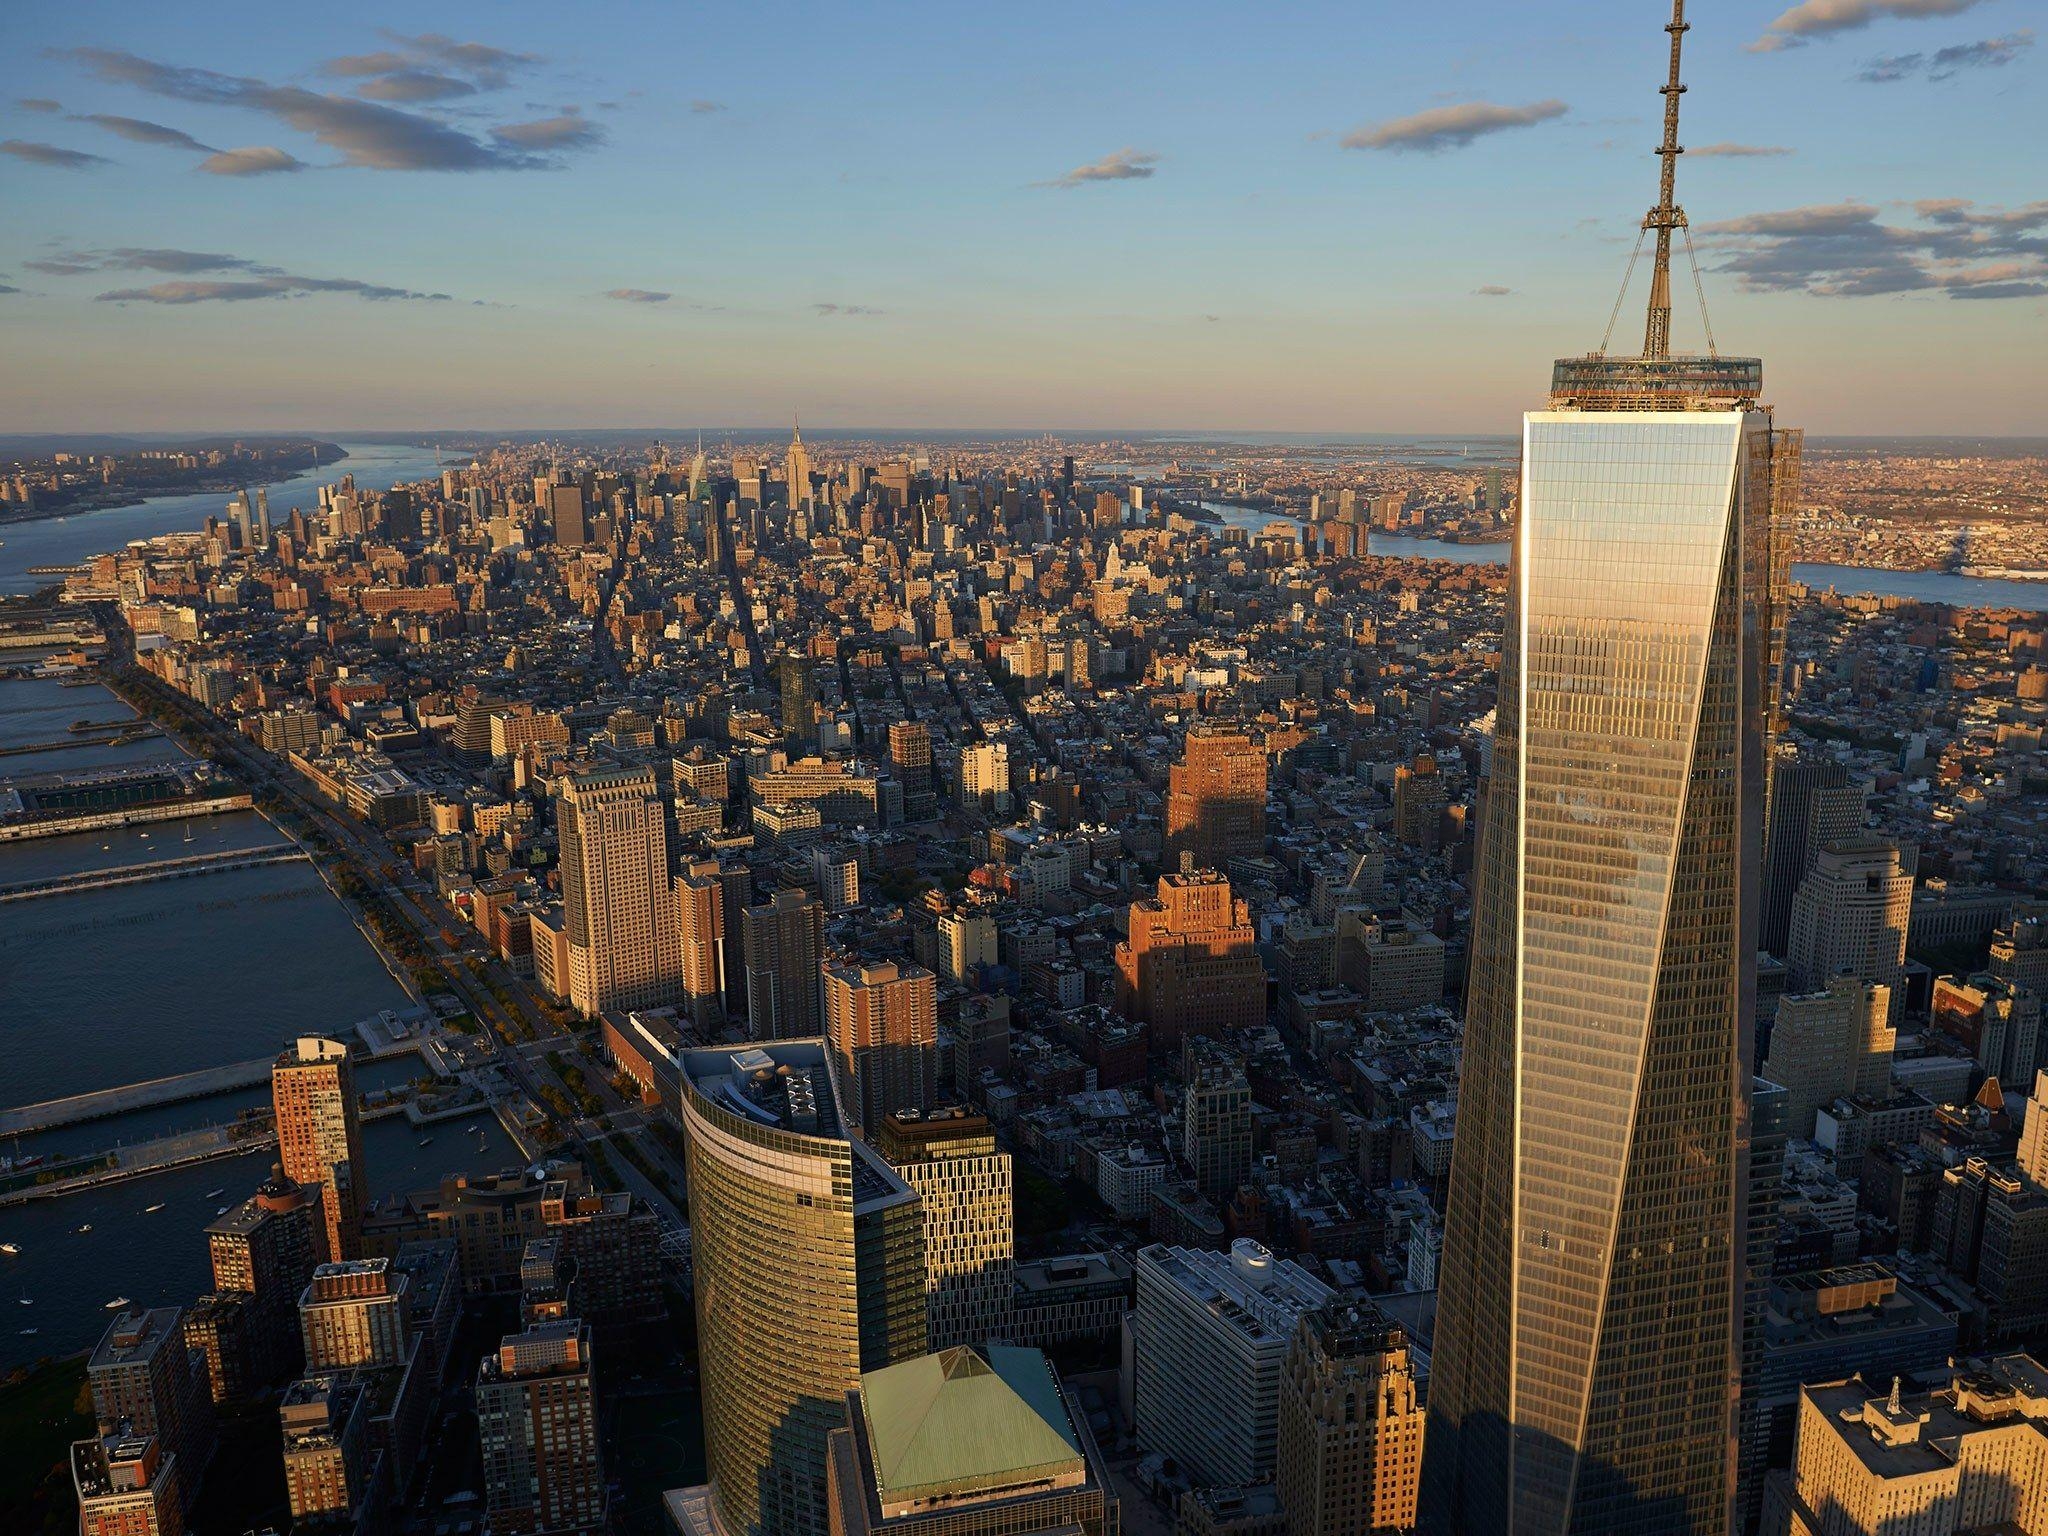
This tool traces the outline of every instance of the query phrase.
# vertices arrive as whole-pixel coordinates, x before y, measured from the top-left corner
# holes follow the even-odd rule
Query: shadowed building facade
[[[1187,733],[1182,762],[1170,767],[1166,814],[1166,855],[1169,863],[1177,863],[1183,855],[1191,855],[1197,866],[1224,869],[1232,856],[1252,856],[1264,852],[1268,762],[1263,747],[1241,731],[1197,725]]]
[[[1769,700],[1779,647],[1781,560],[1771,530],[1796,489],[1797,435],[1774,431],[1757,360],[1669,353],[1668,236],[1685,218],[1671,202],[1682,7],[1673,16],[1662,204],[1646,220],[1660,250],[1643,356],[1566,358],[1556,363],[1548,408],[1525,415],[1521,517],[1512,563],[1492,773],[1479,849],[1461,1095],[1441,1263],[1422,1511],[1427,1528],[1471,1536],[1708,1535],[1728,1530],[1735,1493],[1735,1417],[1745,1319],[1749,1096]]]

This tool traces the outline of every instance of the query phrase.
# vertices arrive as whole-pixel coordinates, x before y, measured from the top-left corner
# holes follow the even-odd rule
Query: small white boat
[[[88,1233],[93,1230],[91,1223],[83,1223],[76,1231],[81,1234]]]
[[[144,1214],[153,1214],[166,1208],[163,1203],[158,1203],[145,1207]]]
[[[0,1242],[0,1253],[9,1256],[19,1255],[20,1250],[19,1245],[12,1242]]]
[[[224,1187],[207,1192],[206,1198],[219,1198],[224,1192]]]
[[[129,1298],[122,1296],[113,1299],[106,1303],[103,1310],[114,1311],[130,1305]]]
[[[26,1307],[34,1304],[33,1299],[23,1295],[18,1300],[18,1305]]]
[[[37,1334],[39,1330],[33,1327],[18,1330],[22,1336],[32,1336]]]
[[[225,1216],[232,1208],[229,1206],[224,1205],[217,1208],[216,1217]]]

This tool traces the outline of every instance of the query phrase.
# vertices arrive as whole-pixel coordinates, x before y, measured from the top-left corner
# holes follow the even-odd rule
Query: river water
[[[0,905],[0,1103],[12,1106],[269,1055],[300,1030],[334,1030],[407,999],[309,863],[292,863]],[[109,1319],[103,1303],[121,1295],[139,1304],[182,1304],[211,1286],[203,1228],[220,1206],[241,1200],[265,1175],[271,1153],[251,1153],[69,1197],[0,1209],[0,1238],[21,1252],[0,1257],[0,1367],[91,1347]],[[285,841],[263,816],[250,812],[0,846],[0,883]],[[196,528],[225,509],[222,494],[162,497],[142,505],[0,528],[0,591],[29,591],[53,578],[27,576],[29,565],[71,564],[136,538]],[[377,1195],[433,1186],[445,1172],[513,1167],[520,1155],[492,1118],[478,1115],[479,1136],[460,1121],[418,1132],[399,1116],[363,1128],[370,1186]],[[93,1152],[229,1119],[268,1098],[257,1088],[53,1131],[0,1145],[0,1156]],[[0,681],[0,747],[67,739],[72,722],[132,719],[132,710],[103,688],[36,679]],[[371,489],[434,474],[432,450],[354,444],[347,460],[269,487],[273,519],[315,503],[317,487],[351,471]],[[183,755],[176,743],[160,737],[122,747],[94,744],[0,758],[0,777],[148,762]],[[362,1087],[386,1086],[419,1070],[415,1057],[364,1066]]]
[[[1965,576],[1944,572],[1912,572],[1812,563],[1793,563],[1791,577],[1816,590],[1831,589],[1839,594],[1908,598],[1959,606],[2048,611],[2048,582]],[[1510,551],[1508,542],[1458,543],[1372,531],[1368,546],[1373,555],[1450,561],[1465,564],[1506,563]],[[1228,503],[1203,502],[1199,505],[1216,514],[1224,525],[1254,533],[1276,521],[1300,527],[1299,520]]]

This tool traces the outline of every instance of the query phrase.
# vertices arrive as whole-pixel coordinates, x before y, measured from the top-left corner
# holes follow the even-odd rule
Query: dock
[[[307,854],[293,843],[277,843],[239,850],[228,850],[47,877],[36,880],[0,884],[0,904],[116,887],[307,860]]]
[[[269,1083],[274,1057],[267,1056],[262,1059],[217,1067],[0,1111],[0,1136],[26,1135],[152,1107],[179,1103]]]

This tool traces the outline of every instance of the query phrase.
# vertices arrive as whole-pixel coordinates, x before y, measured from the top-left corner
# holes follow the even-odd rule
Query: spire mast
[[[1680,78],[1682,39],[1689,26],[1684,20],[1684,0],[1673,0],[1672,19],[1666,28],[1670,36],[1669,80],[1659,89],[1664,98],[1664,133],[1658,154],[1662,162],[1659,204],[1644,217],[1643,230],[1656,232],[1653,274],[1643,352],[1645,358],[1661,358],[1669,356],[1671,311],[1670,270],[1672,231],[1686,228],[1686,213],[1674,202],[1676,158],[1684,152],[1677,139],[1680,99],[1686,88]]]

